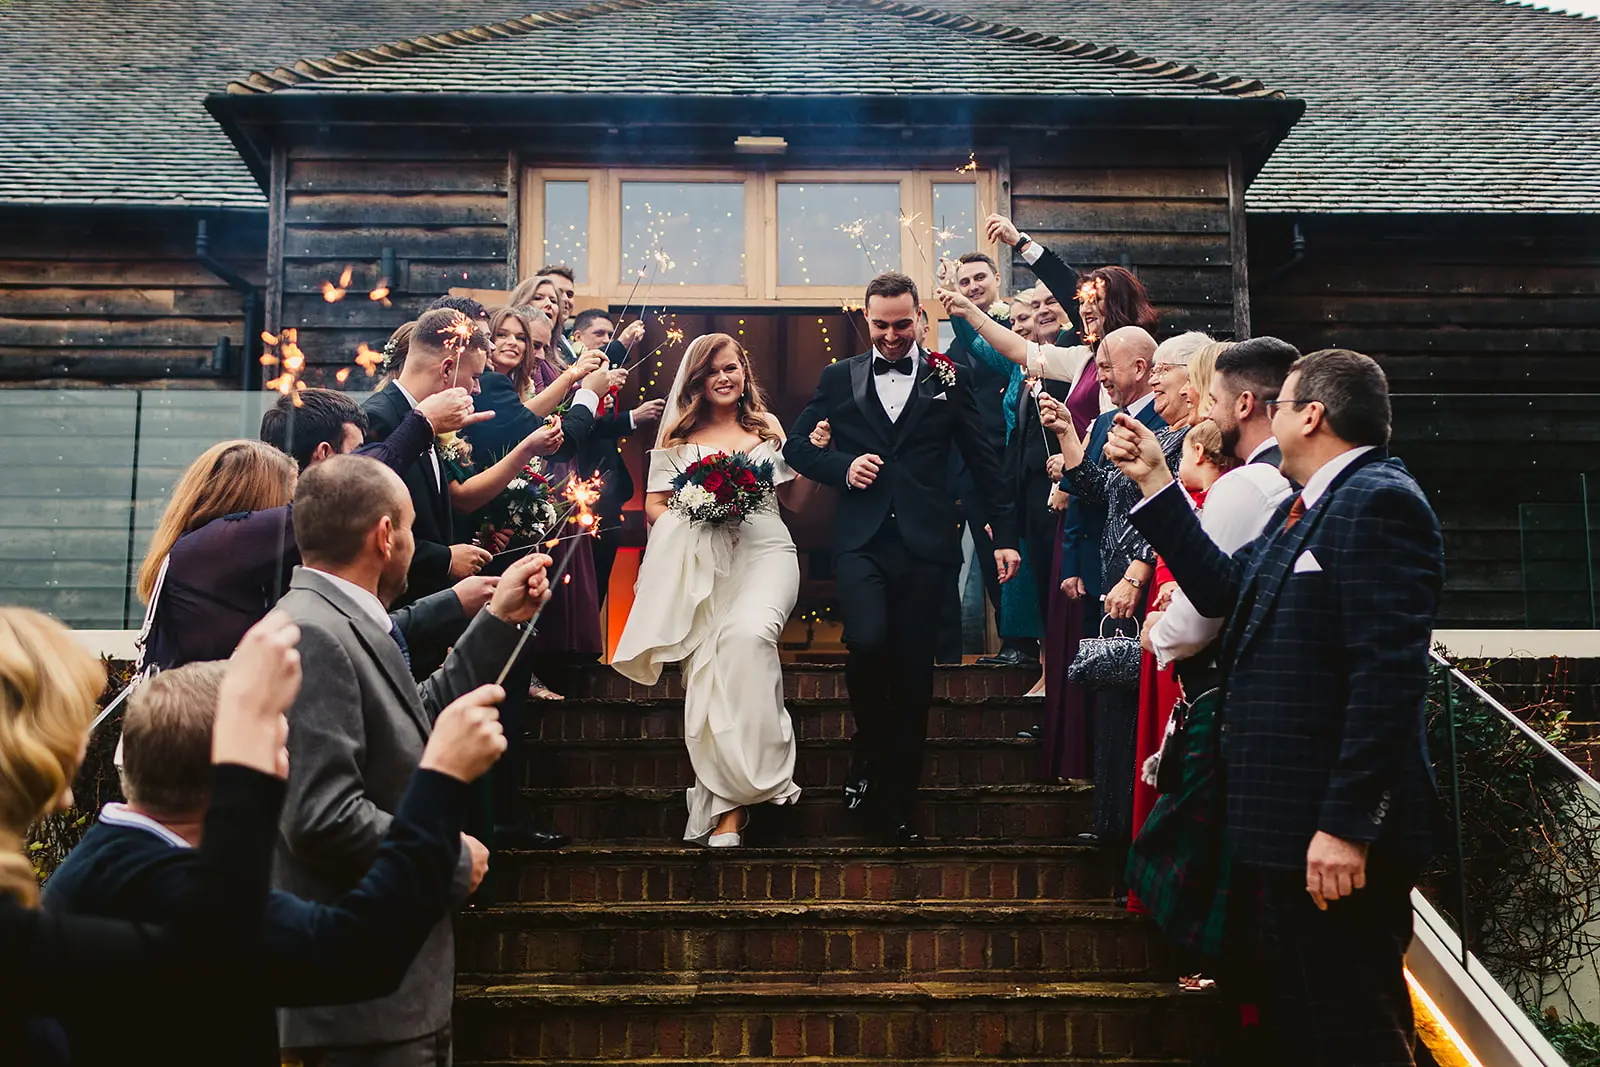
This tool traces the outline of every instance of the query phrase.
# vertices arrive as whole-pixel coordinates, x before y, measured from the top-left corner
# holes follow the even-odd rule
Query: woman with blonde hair
[[[0,608],[0,1063],[45,1063],[59,1032],[44,1017],[83,1003],[85,974],[126,1000],[148,998],[153,1011],[190,992],[225,983],[250,965],[264,913],[277,816],[286,773],[284,713],[299,688],[298,627],[280,615],[258,626],[241,648],[226,677],[213,732],[211,803],[196,871],[197,891],[184,908],[180,925],[164,928],[116,920],[50,914],[38,910],[38,881],[22,850],[26,829],[40,817],[71,804],[70,786],[82,760],[106,672],[62,624],[28,608]],[[217,1049],[220,1058],[233,1063],[227,1049]]]
[[[1193,412],[1193,419],[1196,423],[1208,417],[1212,403],[1210,393],[1218,357],[1233,346],[1234,342],[1212,341],[1200,347],[1190,358],[1188,365],[1188,380],[1182,388],[1183,397]]]
[[[799,574],[795,545],[777,508],[803,506],[815,484],[798,477],[782,457],[783,428],[765,405],[746,351],[728,334],[709,334],[693,340],[680,363],[651,457],[644,510],[652,528],[638,579],[639,594],[616,651],[613,668],[632,680],[653,685],[665,664],[681,662],[685,696],[684,736],[696,777],[686,796],[689,813],[684,839],[711,847],[738,846],[752,806],[763,803],[786,804],[797,801],[801,789],[794,783],[795,735],[785,706],[777,641],[798,596]],[[736,524],[716,525],[693,521],[677,505],[675,481],[696,462],[727,453],[767,472],[763,489],[766,506]]]

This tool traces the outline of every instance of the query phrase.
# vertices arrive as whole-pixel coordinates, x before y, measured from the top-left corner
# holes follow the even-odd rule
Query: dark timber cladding
[[[243,298],[198,261],[195,249],[198,220],[208,220],[211,254],[258,285],[263,276],[264,212],[92,207],[58,210],[8,206],[0,209],[0,378],[37,385],[52,380],[98,380],[215,379],[225,385],[237,383],[243,322]],[[227,338],[231,353],[226,366],[215,362],[218,338]]]
[[[350,365],[361,341],[378,348],[394,329],[451,287],[506,289],[510,211],[507,153],[474,150],[431,138],[427,146],[411,149],[345,151],[331,147],[291,147],[286,151],[281,231],[281,286],[276,308],[268,311],[272,329],[295,327],[313,369],[306,380],[316,382],[335,367]],[[384,249],[392,249],[398,270],[391,284],[393,308],[371,300],[367,294],[377,284]],[[330,304],[323,297],[322,282],[337,279],[346,265],[353,268],[351,288],[344,300]],[[359,373],[347,384],[361,388]]]
[[[1548,600],[1588,583],[1580,539],[1571,545],[1572,559],[1548,559],[1554,571],[1546,582],[1534,571],[1550,548],[1522,538],[1523,506],[1576,505],[1580,473],[1600,474],[1592,444],[1600,438],[1600,415],[1592,401],[1600,377],[1600,218],[1466,215],[1254,216],[1250,217],[1255,331],[1290,338],[1304,351],[1343,346],[1371,354],[1385,367],[1395,399],[1394,450],[1418,476],[1445,525],[1449,576],[1440,625],[1537,624]],[[1305,238],[1304,259],[1291,263],[1292,226],[1298,223]]]
[[[1228,189],[1228,164],[1225,154],[1208,163],[1201,152],[1182,161],[1151,154],[1144,162],[1099,166],[1012,165],[1012,211],[1017,225],[1082,271],[1109,264],[1127,266],[1139,275],[1161,315],[1161,337],[1200,329],[1219,337],[1235,337]],[[1018,289],[1033,281],[1020,257],[1013,265]],[[1064,301],[1073,294],[1055,294]]]

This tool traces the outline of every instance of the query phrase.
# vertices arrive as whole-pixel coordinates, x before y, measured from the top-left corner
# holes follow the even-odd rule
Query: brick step
[[[528,735],[544,742],[590,741],[681,738],[683,719],[682,697],[674,699],[609,700],[573,699],[534,706]],[[941,699],[930,708],[927,738],[1014,739],[1019,731],[1040,723],[1043,701],[1009,698]],[[796,735],[802,741],[817,739],[849,739],[855,732],[853,717],[844,699],[828,698],[787,703]]]
[[[567,788],[589,786],[643,787],[661,786],[686,787],[693,782],[693,771],[685,744],[677,738],[638,738],[614,741],[561,741],[525,745],[522,751],[523,785]],[[922,780],[928,786],[952,786],[1035,782],[1037,778],[1039,744],[1035,739],[1014,738],[935,738],[928,742]],[[803,740],[798,747],[794,779],[807,787],[838,789],[845,783],[852,757],[852,743],[844,738]]]
[[[912,821],[928,839],[992,844],[1014,842],[1059,843],[1088,827],[1092,809],[1091,789],[1037,784],[920,788]],[[687,820],[683,790],[671,788],[580,787],[563,789],[525,788],[522,792],[527,808],[578,842],[612,843],[641,842],[661,844],[681,840]],[[754,810],[746,836],[752,845],[822,845],[873,840],[874,826],[846,811],[836,790],[812,789],[805,792],[796,805],[763,805]]]
[[[910,902],[619,904],[550,904],[507,907],[464,916],[459,930],[457,971],[461,981],[489,983],[501,981],[588,984],[759,982],[997,981],[1150,980],[1175,976],[1153,926],[1117,907],[1034,902]]]
[[[689,1059],[649,1058],[644,1059],[607,1057],[604,1062],[615,1067],[741,1067],[884,1067],[886,1061],[878,1057],[866,1058],[831,1056],[757,1057],[736,1054],[730,1057],[712,1056]],[[1007,1056],[997,1061],[1017,1067],[1192,1067],[1196,1061],[1190,1057],[1084,1058],[1073,1056],[1047,1055],[1042,1057],[1024,1056]],[[489,1059],[465,1061],[457,1054],[453,1062],[461,1067],[521,1067],[526,1064],[541,1067],[593,1067],[594,1059]],[[949,1067],[951,1061],[944,1058],[895,1058],[893,1067]]]
[[[959,665],[934,668],[934,699],[997,697],[1022,697],[1038,679],[1039,671],[1020,668]],[[683,699],[681,673],[675,668],[668,668],[654,686],[644,686],[626,679],[608,667],[599,665],[583,669],[563,691],[569,699],[633,700]],[[843,666],[824,664],[786,664],[783,668],[786,699],[844,698],[847,694]]]
[[[493,860],[507,899],[532,903],[737,901],[998,900],[1106,901],[1112,898],[1125,857],[1119,852],[1073,845],[968,845],[961,848],[810,847],[713,850],[674,844],[637,847],[582,842],[556,852],[498,852]]]
[[[1214,1050],[1216,1002],[1211,996],[1180,993],[1172,983],[1063,982],[1026,984],[988,983],[759,984],[587,987],[528,984],[491,986],[458,984],[455,1017],[457,1063],[554,1063],[625,1059],[654,1065],[708,1062],[712,1057],[838,1057],[897,1062],[972,1063],[1051,1057],[1046,1062],[1116,1063],[1178,1061]]]

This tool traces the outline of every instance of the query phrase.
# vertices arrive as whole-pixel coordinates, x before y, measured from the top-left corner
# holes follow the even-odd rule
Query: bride
[[[798,596],[799,576],[795,545],[774,503],[737,525],[693,524],[670,506],[674,478],[700,458],[719,453],[743,453],[755,462],[771,464],[776,497],[790,510],[801,506],[816,486],[794,472],[782,458],[783,430],[776,416],[767,411],[743,347],[730,335],[718,333],[695,338],[681,360],[651,456],[644,510],[652,528],[636,586],[638,593],[612,661],[617,672],[646,685],[657,681],[663,665],[681,661],[686,694],[684,734],[696,781],[687,791],[688,821],[684,840],[716,847],[737,846],[752,804],[793,804],[802,790],[793,781],[796,748],[791,719],[785,707],[777,641]]]

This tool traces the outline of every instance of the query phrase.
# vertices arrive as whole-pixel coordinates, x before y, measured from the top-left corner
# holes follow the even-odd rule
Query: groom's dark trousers
[[[985,431],[965,375],[947,385],[920,350],[916,353],[911,387],[892,418],[881,395],[870,352],[825,367],[814,396],[791,430],[783,454],[800,474],[840,491],[834,534],[836,584],[850,657],[846,675],[856,725],[856,766],[870,769],[869,799],[890,827],[906,822],[920,778],[941,598],[962,561],[948,474],[952,447],[957,448],[973,475],[981,513],[988,515],[997,548],[1016,548],[1012,503],[1001,490],[999,458]],[[866,489],[850,489],[846,477],[854,459],[872,453],[884,460],[875,482]],[[813,428],[824,418],[831,423],[832,447],[818,450],[808,439]]]

